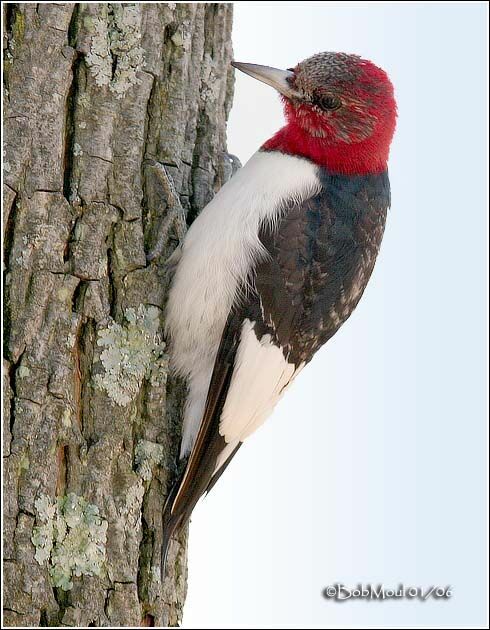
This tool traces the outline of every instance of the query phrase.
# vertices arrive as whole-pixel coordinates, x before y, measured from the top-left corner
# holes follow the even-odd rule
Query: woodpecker
[[[189,228],[182,246],[173,257],[176,268],[166,309],[166,333],[170,342],[171,364],[176,373],[186,379],[188,389],[180,454],[182,471],[167,500],[163,515],[162,572],[171,535],[188,520],[199,498],[212,488],[242,444],[268,417],[282,394],[321,346],[330,339],[353,312],[370,278],[382,239],[390,196],[387,162],[397,114],[393,88],[386,73],[371,62],[351,54],[324,51],[286,70],[248,63],[232,62],[233,67],[277,89],[283,101],[286,122],[218,192]]]

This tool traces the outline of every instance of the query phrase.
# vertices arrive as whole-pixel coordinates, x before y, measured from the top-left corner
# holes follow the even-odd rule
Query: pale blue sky
[[[485,187],[486,159],[486,5],[482,3],[425,4],[255,3],[235,3],[234,42],[235,59],[287,68],[322,49],[359,53],[387,69],[394,83],[399,107],[398,127],[390,160],[392,204],[382,250],[373,278],[356,312],[297,379],[265,426],[249,439],[209,497],[197,506],[191,524],[188,599],[183,620],[187,628],[266,627],[482,626],[485,622],[486,567],[483,560],[487,510],[484,503],[486,448],[486,247],[487,215]],[[281,106],[274,90],[238,73],[229,129],[229,150],[245,161],[282,123]],[[411,586],[452,585],[454,595],[449,601],[329,602],[320,597],[323,588],[339,580],[354,586],[358,581]]]

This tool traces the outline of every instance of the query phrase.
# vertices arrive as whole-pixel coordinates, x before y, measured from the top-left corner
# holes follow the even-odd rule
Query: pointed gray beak
[[[231,61],[231,65],[235,68],[254,78],[271,86],[285,96],[290,98],[297,95],[289,80],[294,79],[294,72],[287,70],[282,70],[267,66],[255,64]]]

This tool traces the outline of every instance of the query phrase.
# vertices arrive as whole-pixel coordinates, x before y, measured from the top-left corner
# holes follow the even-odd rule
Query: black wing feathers
[[[255,285],[261,304],[261,317],[255,322],[258,336],[269,333],[282,349],[286,358],[297,365],[310,361],[317,349],[331,337],[354,310],[370,277],[382,238],[389,200],[389,186],[387,174],[364,176],[349,176],[331,175],[322,172],[322,189],[317,195],[292,208],[281,221],[277,232],[263,226],[260,237],[270,256],[257,266]]]

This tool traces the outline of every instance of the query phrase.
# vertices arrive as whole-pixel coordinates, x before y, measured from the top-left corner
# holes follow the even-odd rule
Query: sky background
[[[355,313],[294,382],[267,423],[248,440],[210,495],[195,510],[190,529],[189,590],[183,623],[188,628],[267,627],[484,626],[486,615],[486,507],[484,503],[486,452],[486,193],[486,4],[404,4],[252,3],[235,3],[234,34],[235,59],[286,68],[319,51],[332,50],[358,53],[388,70],[395,86],[399,109],[398,126],[390,158],[392,201],[383,245],[373,277]],[[234,105],[229,121],[228,146],[243,162],[283,124],[280,100],[272,89],[237,72]],[[453,597],[445,601],[334,602],[323,599],[321,590],[334,582],[418,586],[452,586]]]

